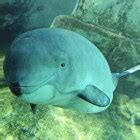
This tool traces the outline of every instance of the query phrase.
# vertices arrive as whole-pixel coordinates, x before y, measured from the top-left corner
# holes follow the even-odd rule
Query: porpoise
[[[112,73],[106,60],[103,55],[95,45],[82,36],[77,33],[68,30],[57,28],[43,28],[39,29],[33,30],[22,34],[14,40],[5,58],[4,67],[4,72],[6,81],[11,91],[17,96],[21,99],[31,104],[32,109],[34,109],[35,105],[52,105],[60,107],[72,109],[76,109],[83,112],[90,113],[94,113],[103,111],[108,108],[112,101],[113,97],[113,93],[117,85],[119,79],[140,70],[140,65],[120,73]]]

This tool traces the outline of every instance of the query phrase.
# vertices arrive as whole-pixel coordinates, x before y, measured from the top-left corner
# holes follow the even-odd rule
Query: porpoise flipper
[[[96,87],[91,85],[88,85],[85,89],[84,91],[79,94],[78,93],[78,97],[92,104],[102,107],[106,107],[110,102],[110,100],[108,96],[102,91]]]
[[[31,104],[30,102],[31,111],[32,109],[33,114],[35,114],[37,109],[37,105],[35,104]]]

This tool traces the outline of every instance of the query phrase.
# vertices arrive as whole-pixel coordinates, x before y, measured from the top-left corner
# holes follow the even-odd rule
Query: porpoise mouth
[[[30,94],[42,87],[46,85],[48,85],[52,78],[53,79],[55,75],[56,74],[52,74],[51,76],[43,80],[41,80],[43,81],[37,84],[35,84],[29,85],[31,84],[27,85],[23,85],[23,83],[21,86],[20,82],[13,82],[7,85],[9,86],[9,87],[12,92],[13,93],[17,96],[20,96],[24,94]]]
[[[48,104],[55,96],[56,92],[56,88],[52,85],[44,84],[46,85],[44,85],[33,91],[31,92],[33,93],[27,94],[23,94],[19,97],[20,99],[30,103],[37,104]]]

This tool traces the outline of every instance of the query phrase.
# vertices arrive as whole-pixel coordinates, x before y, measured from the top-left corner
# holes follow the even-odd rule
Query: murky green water
[[[13,95],[8,88],[9,87],[0,86],[0,139],[3,140],[25,140],[29,139],[54,140],[60,139],[61,140],[139,140],[140,138],[140,84],[140,73],[137,73],[133,76],[121,80],[114,94],[114,98],[112,104],[106,111],[95,114],[86,114],[81,112],[50,106],[44,106],[38,105],[36,114],[33,114],[28,103],[22,101]],[[96,45],[104,55],[108,61],[112,71],[117,72],[123,71],[140,63],[140,25],[139,27],[140,19],[139,12],[140,4],[139,0],[130,0],[126,1],[112,0],[81,0],[76,11],[71,15],[57,17],[53,22],[52,27],[57,27],[71,30],[84,36]],[[47,27],[47,22],[40,20],[45,17],[45,1],[33,0],[30,1],[26,0],[23,1],[24,7],[18,8],[22,1],[11,0],[4,0],[0,2],[0,39],[4,38],[0,42],[12,42],[15,37],[21,32],[42,27]],[[3,79],[3,62],[4,58],[3,47],[8,49],[9,45],[5,46],[0,46],[1,51],[0,62],[0,80],[2,85]],[[4,11],[4,6],[10,8],[10,6],[18,9],[18,14],[12,10]],[[18,15],[19,11],[21,11],[21,15]],[[7,2],[9,2],[9,7],[7,6]],[[39,21],[38,17],[40,17]]]

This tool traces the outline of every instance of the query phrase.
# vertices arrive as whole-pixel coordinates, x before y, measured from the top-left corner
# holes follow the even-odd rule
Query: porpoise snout
[[[9,86],[10,89],[14,95],[18,96],[22,95],[20,86],[19,82],[13,82],[15,83],[11,83]]]

